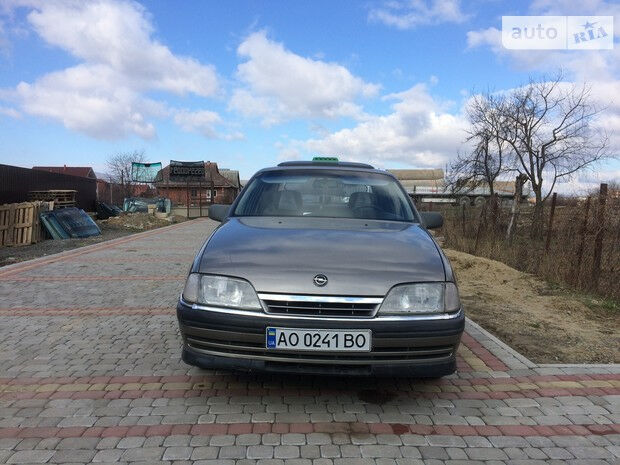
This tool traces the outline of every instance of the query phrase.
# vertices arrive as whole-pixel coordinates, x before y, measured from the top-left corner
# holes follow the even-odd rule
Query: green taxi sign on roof
[[[312,161],[315,162],[337,162],[339,161],[337,157],[313,157]]]

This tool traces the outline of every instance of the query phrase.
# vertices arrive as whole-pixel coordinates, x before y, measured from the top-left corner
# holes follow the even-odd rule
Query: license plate
[[[342,351],[367,352],[371,350],[371,330],[342,330],[320,329],[302,329],[269,327],[266,330],[266,349],[293,350],[322,351]]]

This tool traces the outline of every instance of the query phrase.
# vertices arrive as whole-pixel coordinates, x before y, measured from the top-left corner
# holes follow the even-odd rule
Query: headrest
[[[371,193],[365,192],[355,192],[350,195],[349,204],[350,208],[357,208],[361,207],[374,206],[376,202],[375,195]]]
[[[302,197],[300,192],[296,191],[280,191],[277,205],[279,210],[300,210],[302,207]]]

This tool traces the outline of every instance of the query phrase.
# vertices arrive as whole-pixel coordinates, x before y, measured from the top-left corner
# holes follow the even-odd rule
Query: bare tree
[[[530,80],[528,84],[510,92],[503,107],[504,130],[500,135],[510,146],[515,157],[515,164],[518,171],[526,175],[531,185],[535,198],[534,214],[531,232],[532,237],[542,237],[543,203],[551,193],[557,181],[573,174],[608,156],[607,149],[608,136],[595,128],[595,122],[601,111],[591,102],[589,88],[586,84],[580,85],[565,83],[561,72],[551,79]],[[544,184],[548,185],[547,194],[543,193]]]
[[[473,189],[481,185],[487,185],[492,197],[495,192],[494,184],[497,178],[510,170],[510,147],[506,140],[504,132],[504,99],[502,95],[488,92],[484,94],[479,94],[472,98],[467,107],[467,117],[470,124],[467,141],[475,146],[471,152],[461,153],[450,166],[450,177],[448,182],[454,191],[461,192]]]
[[[511,214],[506,233],[506,241],[511,244],[513,239],[522,199],[523,186],[528,180],[527,176],[523,174],[519,174],[516,178],[515,183],[515,191],[511,210]]]
[[[134,186],[139,183],[132,180],[132,162],[137,162],[141,163],[145,162],[145,156],[143,151],[135,151],[131,152],[125,152],[112,155],[108,158],[106,163],[110,182],[119,186],[122,197],[131,197],[135,191]]]

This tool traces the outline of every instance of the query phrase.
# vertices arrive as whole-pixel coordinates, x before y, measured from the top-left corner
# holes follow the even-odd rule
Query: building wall
[[[211,202],[209,190],[205,188],[200,188],[189,186],[190,206],[197,206],[200,204],[207,205],[212,203],[223,204],[231,204],[236,197],[237,193],[236,189],[229,187],[219,187],[215,188],[215,195]],[[188,191],[186,187],[161,187],[157,189],[158,196],[171,198],[173,205],[187,205],[187,195]]]

